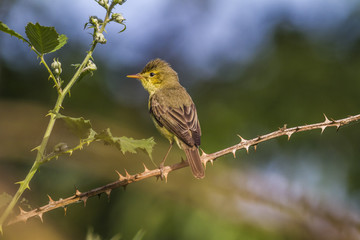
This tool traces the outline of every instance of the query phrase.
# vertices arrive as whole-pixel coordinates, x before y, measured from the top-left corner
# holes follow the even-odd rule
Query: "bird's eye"
[[[155,73],[152,72],[148,75],[151,77],[155,76]]]

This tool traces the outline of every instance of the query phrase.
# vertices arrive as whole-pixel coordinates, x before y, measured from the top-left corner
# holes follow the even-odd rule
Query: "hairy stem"
[[[30,182],[41,165],[48,161],[43,161],[43,158],[45,158],[45,152],[47,145],[49,139],[56,121],[56,116],[60,111],[63,102],[67,94],[71,92],[69,91],[79,78],[85,67],[88,62],[92,56],[94,50],[97,44],[98,43],[94,40],[91,45],[91,47],[83,61],[71,79],[62,91],[61,88],[52,72],[46,63],[42,55],[37,54],[40,57],[41,61],[47,69],[50,74],[50,76],[54,81],[58,93],[58,97],[55,105],[53,110],[49,113],[50,119],[44,135],[40,145],[33,150],[38,150],[36,158],[30,170],[23,181],[18,182],[20,185],[16,193],[7,207],[3,213],[0,218],[0,233],[2,233],[2,227],[4,223],[20,198],[26,189],[30,188],[29,186]],[[106,14],[105,20],[100,31],[103,32],[107,23],[109,22],[109,17],[112,9],[115,5],[111,5]]]

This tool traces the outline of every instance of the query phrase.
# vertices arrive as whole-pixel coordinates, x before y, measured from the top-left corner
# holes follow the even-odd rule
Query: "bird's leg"
[[[161,179],[163,179],[163,170],[165,162],[169,153],[172,148],[173,144],[173,142],[170,142],[170,145],[168,150],[162,161],[159,166],[159,168],[161,172]]]

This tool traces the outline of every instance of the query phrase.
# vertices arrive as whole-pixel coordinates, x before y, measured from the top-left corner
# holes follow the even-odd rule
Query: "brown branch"
[[[187,162],[183,161],[169,166],[165,166],[162,170],[158,169],[150,170],[144,165],[144,172],[132,175],[125,170],[125,177],[116,171],[120,178],[116,181],[92,190],[82,193],[78,190],[76,190],[75,194],[65,199],[61,199],[54,201],[49,195],[49,203],[43,206],[27,212],[20,208],[20,214],[8,222],[9,225],[19,222],[24,222],[33,217],[37,216],[42,220],[43,213],[62,207],[66,210],[66,207],[71,204],[79,202],[83,202],[85,206],[88,198],[105,193],[109,196],[112,190],[121,187],[125,187],[131,183],[140,181],[147,178],[164,176],[166,180],[169,173],[171,172],[188,166]],[[241,140],[240,143],[214,153],[208,154],[202,151],[201,158],[205,166],[207,162],[212,162],[218,158],[227,154],[232,153],[235,158],[236,151],[244,148],[248,151],[251,146],[255,148],[259,143],[285,135],[287,135],[289,140],[293,133],[313,130],[316,129],[321,129],[321,134],[328,127],[336,127],[337,129],[352,122],[356,122],[360,120],[360,114],[337,120],[330,120],[324,115],[325,119],[323,122],[289,128],[285,125],[278,130],[249,140],[247,140],[239,136]]]

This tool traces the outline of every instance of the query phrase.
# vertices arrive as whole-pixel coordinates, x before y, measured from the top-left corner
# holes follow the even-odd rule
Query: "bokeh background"
[[[124,76],[139,72],[150,59],[159,57],[168,61],[179,74],[181,83],[187,88],[197,106],[203,134],[201,148],[208,154],[240,142],[236,134],[249,139],[276,130],[285,124],[289,127],[323,121],[323,113],[334,119],[360,114],[360,3],[356,0],[232,0],[220,1],[130,0],[115,9],[126,17],[127,30],[119,34],[121,26],[111,22],[106,34],[107,44],[96,47],[94,58],[98,68],[93,77],[84,79],[74,86],[70,97],[65,100],[63,114],[91,120],[93,128],[99,131],[109,127],[114,135],[141,138],[155,137],[154,159],[159,164],[169,144],[156,131],[147,113],[147,94],[138,82]],[[85,207],[81,204],[69,206],[65,217],[62,208],[46,214],[42,224],[38,218],[6,228],[2,239],[131,239],[140,229],[147,239],[360,239],[360,125],[352,124],[337,131],[333,128],[327,130],[321,135],[320,130],[296,134],[289,141],[284,137],[260,144],[256,151],[238,151],[236,160],[230,154],[207,166],[205,180],[194,180],[188,168],[171,173],[167,183],[150,179],[113,191],[109,200],[106,196],[90,199]],[[23,179],[35,159],[35,153],[29,151],[39,144],[48,121],[45,116],[55,103],[56,93],[46,71],[26,45],[20,41],[0,32],[0,193],[14,194],[17,189],[14,183]],[[23,209],[39,207],[47,203],[49,194],[53,199],[64,198],[73,194],[76,186],[82,192],[116,180],[115,170],[122,172],[125,167],[131,174],[141,171],[143,161],[150,169],[151,163],[146,154],[123,154],[115,148],[95,143],[70,157],[64,156],[43,165],[33,180],[21,203]],[[46,57],[48,64],[56,57],[63,63],[63,80],[68,80],[74,72],[73,64],[79,63],[83,59],[92,39],[90,31],[82,29],[91,14],[103,18],[104,10],[94,1],[1,0],[0,5],[0,20],[24,36],[24,27],[29,22],[55,27],[58,32],[69,36],[68,44],[59,51]],[[60,141],[72,146],[78,141],[62,122],[58,121],[50,140],[48,152]],[[169,164],[179,162],[184,153],[174,147],[168,159]]]

